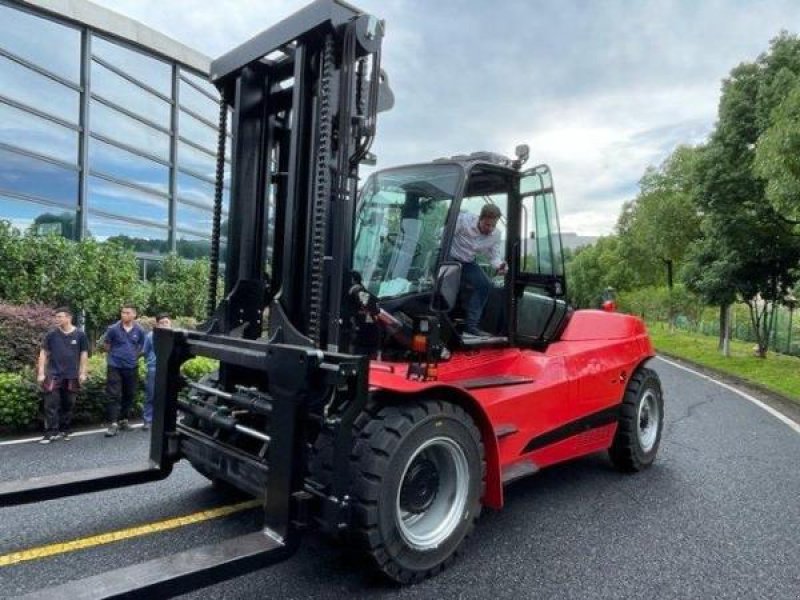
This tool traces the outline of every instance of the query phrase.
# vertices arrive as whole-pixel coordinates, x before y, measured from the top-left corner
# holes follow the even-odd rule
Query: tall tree
[[[618,223],[620,239],[620,253],[638,274],[640,283],[654,285],[665,283],[672,294],[675,274],[689,246],[699,235],[700,218],[691,196],[692,176],[697,158],[695,149],[687,146],[680,146],[657,168],[649,168],[640,181],[640,192],[636,199],[626,205]],[[670,310],[669,321],[673,323],[675,314]],[[643,276],[649,271],[651,278]]]
[[[770,51],[761,56],[756,63],[745,63],[735,67],[724,82],[719,109],[719,120],[707,146],[698,156],[693,193],[695,201],[707,217],[706,234],[714,238],[705,249],[697,249],[697,257],[707,256],[708,247],[724,251],[724,264],[737,297],[748,305],[760,355],[765,356],[773,322],[772,313],[796,280],[794,268],[800,259],[800,238],[793,236],[791,227],[767,200],[765,182],[754,169],[755,149],[761,135],[772,126],[775,104],[791,79],[789,73],[800,67],[800,45],[795,37],[783,35],[773,40]]]

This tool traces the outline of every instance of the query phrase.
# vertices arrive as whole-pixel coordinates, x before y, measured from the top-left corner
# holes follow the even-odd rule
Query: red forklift
[[[222,184],[227,114],[232,115],[232,174],[223,300],[214,307],[216,274],[210,279],[210,318],[200,331],[156,329],[157,372],[150,457],[146,462],[0,484],[0,506],[29,503],[163,479],[182,458],[208,478],[263,500],[264,528],[250,534],[44,590],[45,596],[78,598],[169,597],[291,557],[304,531],[313,528],[358,545],[376,568],[398,583],[412,583],[437,574],[451,563],[484,508],[502,509],[505,484],[554,464],[604,450],[621,471],[637,472],[654,462],[663,428],[663,399],[658,375],[645,365],[655,354],[642,321],[632,316],[597,310],[572,310],[567,303],[562,250],[552,175],[546,165],[525,169],[528,147],[518,146],[514,159],[485,151],[375,172],[359,188],[358,165],[370,161],[377,114],[394,101],[379,62],[384,23],[338,0],[319,0],[211,63],[211,80],[221,92],[219,158],[212,263],[219,263]],[[459,213],[477,213],[490,203],[503,213],[498,226],[509,271],[494,279],[480,325],[486,336],[464,332],[464,296],[470,292],[449,252]],[[181,365],[195,355],[218,359],[219,371],[197,384],[181,377]]]

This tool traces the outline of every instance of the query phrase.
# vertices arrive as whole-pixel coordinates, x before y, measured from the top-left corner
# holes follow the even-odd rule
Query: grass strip
[[[787,398],[800,406],[800,358],[771,352],[765,359],[756,357],[753,350],[754,343],[732,340],[730,345],[731,357],[725,357],[717,350],[718,338],[679,330],[670,331],[665,323],[648,323],[648,330],[654,345],[658,351],[689,360],[701,365],[742,379],[765,388]]]

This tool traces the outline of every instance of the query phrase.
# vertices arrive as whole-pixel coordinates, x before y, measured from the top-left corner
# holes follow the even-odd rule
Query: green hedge
[[[0,432],[15,433],[42,429],[43,419],[41,394],[35,379],[35,373],[31,368],[19,372],[9,373],[0,373]],[[105,419],[106,401],[106,354],[99,353],[89,358],[88,377],[82,388],[77,400],[73,415],[73,425],[78,427],[86,425],[102,423]],[[196,357],[184,363],[180,372],[188,379],[195,381],[218,369],[218,362],[204,357]],[[140,416],[144,400],[144,384],[147,370],[143,360],[139,362],[139,386],[132,415],[133,419]]]
[[[40,403],[33,372],[29,370],[17,373],[0,373],[0,429],[25,430],[36,420],[40,407]]]

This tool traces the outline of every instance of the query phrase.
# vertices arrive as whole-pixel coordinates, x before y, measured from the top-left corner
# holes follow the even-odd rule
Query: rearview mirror
[[[460,287],[460,282],[462,266],[460,262],[450,261],[441,264],[437,273],[430,307],[432,311],[436,312],[445,313],[450,312],[455,306],[457,300]]]

